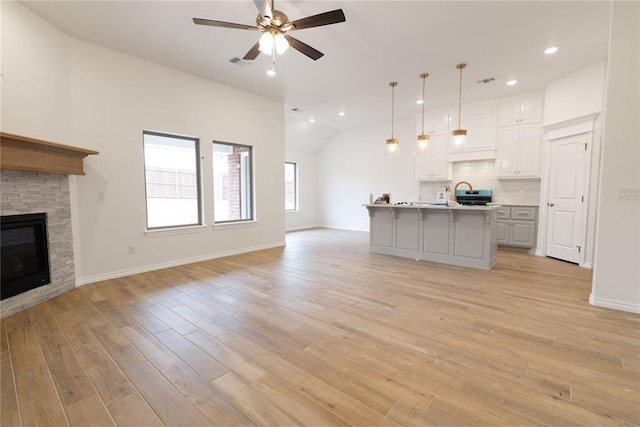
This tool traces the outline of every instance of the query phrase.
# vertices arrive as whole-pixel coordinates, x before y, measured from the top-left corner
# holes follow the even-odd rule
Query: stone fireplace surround
[[[50,272],[51,283],[0,301],[0,317],[3,318],[75,288],[75,276],[69,175],[84,175],[83,160],[86,156],[100,154],[96,151],[3,132],[0,132],[0,146],[1,150],[0,163],[0,215],[12,215],[38,213],[46,213]]]
[[[49,252],[51,283],[0,301],[0,314],[3,318],[74,288],[75,284],[73,245],[69,180],[68,175],[46,173],[3,170],[0,175],[0,212],[2,216],[46,212]]]

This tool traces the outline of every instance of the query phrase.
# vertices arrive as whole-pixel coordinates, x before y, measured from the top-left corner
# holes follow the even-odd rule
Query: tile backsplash
[[[531,204],[538,204],[540,195],[540,179],[530,179],[498,180],[496,166],[494,160],[482,160],[478,161],[455,162],[453,166],[453,178],[451,182],[420,182],[420,200],[428,202],[436,200],[436,193],[441,186],[449,186],[452,192],[455,185],[461,181],[465,181],[470,182],[474,189],[489,189],[493,190],[493,200],[495,203],[512,204],[520,203]],[[466,186],[461,186],[460,189],[466,188]]]

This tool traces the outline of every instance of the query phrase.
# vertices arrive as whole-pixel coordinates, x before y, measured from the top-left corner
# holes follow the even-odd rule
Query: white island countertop
[[[396,204],[392,203],[388,204],[384,203],[385,204],[363,204],[364,207],[369,208],[389,208],[412,209],[438,209],[453,210],[476,211],[488,211],[497,209],[502,206],[495,205],[483,206],[474,206],[466,205],[450,206],[425,203],[416,203]]]
[[[511,203],[512,202],[493,202],[492,205],[509,206],[514,206],[535,207],[540,207],[539,203],[537,203],[515,202]]]

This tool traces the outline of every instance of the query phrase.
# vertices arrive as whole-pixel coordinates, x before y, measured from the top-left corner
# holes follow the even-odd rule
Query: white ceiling
[[[251,31],[193,25],[193,17],[254,25],[258,9],[251,0],[219,1],[113,1],[22,1],[26,6],[68,35],[282,102],[285,106],[287,147],[316,152],[337,130],[390,121],[391,81],[396,81],[395,118],[409,117],[421,111],[415,101],[422,95],[420,73],[428,72],[426,110],[456,105],[458,72],[455,67],[460,61],[469,64],[463,75],[463,100],[468,102],[542,90],[545,84],[607,57],[609,25],[609,2],[591,1],[301,1],[276,0],[275,8],[284,12],[292,20],[339,8],[343,9],[347,22],[297,31],[290,34],[326,54],[316,62],[291,48],[276,60],[277,75],[269,78],[265,71],[271,67],[271,58],[261,54],[252,64],[230,64],[229,59],[244,56],[260,35]],[[553,56],[543,55],[543,48],[554,44],[561,49]],[[478,85],[477,80],[494,77],[494,83]],[[520,83],[510,88],[504,83],[513,77]],[[306,122],[313,115],[315,123]],[[337,116],[342,109],[344,117]]]

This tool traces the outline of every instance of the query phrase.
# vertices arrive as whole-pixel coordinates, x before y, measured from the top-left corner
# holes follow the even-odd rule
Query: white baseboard
[[[583,262],[580,266],[587,269],[593,269],[593,264],[590,262]]]
[[[594,297],[592,293],[589,298],[589,302],[591,305],[601,307],[640,314],[640,306],[630,304],[626,302],[604,299]]]
[[[349,227],[337,226],[327,226],[325,225],[320,227],[331,229],[347,231],[348,231],[369,232],[369,228],[364,229],[358,228]]]
[[[304,226],[299,226],[288,228],[286,228],[285,232],[294,231],[298,231],[311,229],[318,228],[323,228],[322,226],[318,225],[308,225]]]
[[[123,277],[173,267],[225,257],[235,255],[262,250],[285,246],[285,241],[279,242],[227,251],[219,252],[196,257],[187,258],[156,264],[149,265],[92,276],[76,279],[76,287],[101,281]]]

